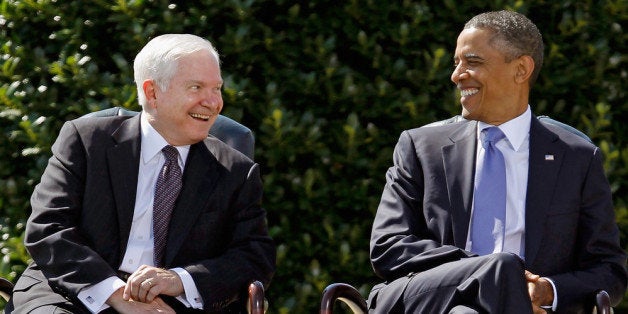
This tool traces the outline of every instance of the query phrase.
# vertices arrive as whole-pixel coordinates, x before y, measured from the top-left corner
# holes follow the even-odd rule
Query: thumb
[[[532,273],[530,271],[526,270],[525,273],[526,280],[530,282],[535,282],[539,280],[540,276]]]

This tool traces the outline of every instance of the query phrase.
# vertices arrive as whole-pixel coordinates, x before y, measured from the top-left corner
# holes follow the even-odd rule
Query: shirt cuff
[[[97,313],[110,307],[106,303],[107,299],[116,291],[126,285],[119,277],[112,276],[98,283],[81,290],[78,295],[79,300],[89,309],[91,313]]]
[[[557,296],[557,292],[555,284],[550,278],[546,277],[541,277],[544,279],[548,280],[552,286],[554,298],[553,299],[552,306],[542,306],[542,308],[549,309],[553,310],[551,311],[556,311],[558,295]]]
[[[178,300],[188,307],[191,307],[195,309],[203,309],[203,300],[191,276],[187,271],[182,268],[173,268],[171,270],[177,273],[181,279],[184,289],[184,294],[177,297],[177,301]]]

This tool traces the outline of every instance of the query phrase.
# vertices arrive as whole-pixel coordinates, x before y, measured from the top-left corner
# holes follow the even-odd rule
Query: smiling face
[[[221,91],[223,82],[218,61],[210,52],[202,50],[182,57],[178,60],[178,65],[176,73],[169,82],[167,89],[162,91],[152,79],[144,81],[143,88],[147,98],[147,103],[144,109],[150,123],[164,138],[169,144],[177,146],[194,144],[206,138],[209,130],[215,121],[223,106]]]
[[[482,121],[494,125],[498,125],[518,116],[527,110],[529,89],[527,80],[529,76],[528,61],[526,56],[507,62],[504,54],[496,48],[496,44],[491,42],[492,32],[486,29],[470,28],[462,30],[458,38],[454,57],[455,69],[450,77],[452,81],[460,91],[463,117],[467,119]]]

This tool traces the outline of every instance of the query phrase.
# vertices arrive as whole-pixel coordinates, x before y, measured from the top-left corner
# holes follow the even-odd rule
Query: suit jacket
[[[87,118],[70,121],[65,124],[52,148],[52,156],[44,173],[31,198],[32,213],[27,222],[25,244],[34,261],[26,270],[16,284],[13,300],[15,304],[29,304],[38,305],[67,300],[83,305],[76,298],[81,289],[115,275],[125,253],[133,216],[140,155],[140,115],[133,117]],[[190,273],[203,298],[206,311],[217,311],[235,300],[251,280],[259,280],[268,285],[275,268],[275,247],[267,232],[265,211],[261,208],[262,188],[258,164],[215,138],[209,136],[204,141],[191,145],[183,175],[183,186],[171,217],[164,261],[166,268],[182,267]]]
[[[618,303],[626,290],[626,256],[619,244],[619,234],[615,221],[610,188],[603,171],[600,150],[586,140],[558,126],[543,124],[533,117],[530,129],[529,170],[525,216],[525,267],[531,272],[551,278],[556,285],[558,298],[557,311],[567,311],[574,306],[580,307],[584,298],[592,296],[597,290],[604,289],[609,293],[614,304]],[[420,272],[446,262],[476,256],[464,250],[469,226],[473,195],[473,185],[477,142],[476,137],[477,121],[464,121],[440,126],[424,127],[403,132],[394,151],[394,165],[387,171],[385,187],[374,222],[370,244],[372,265],[377,275],[389,281],[412,272]],[[544,157],[553,154],[553,160]]]

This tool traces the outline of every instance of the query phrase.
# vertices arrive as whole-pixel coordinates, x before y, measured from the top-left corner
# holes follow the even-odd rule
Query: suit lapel
[[[534,117],[532,118],[530,132],[529,167],[526,201],[525,226],[526,230],[525,235],[525,260],[528,265],[533,262],[538,252],[542,239],[543,232],[546,227],[546,213],[548,212],[557,182],[558,174],[562,163],[564,152],[564,148],[560,145],[555,145],[558,137],[547,129]]]
[[[166,248],[165,265],[170,265],[176,254],[188,235],[188,231],[192,229],[198,215],[204,210],[208,199],[213,192],[219,179],[220,173],[219,163],[216,159],[209,151],[205,143],[201,142],[191,146],[183,176],[183,186],[174,209],[170,223]]]
[[[115,145],[107,150],[107,157],[112,187],[118,213],[118,219],[120,234],[120,256],[123,256],[126,249],[133,216],[137,186],[140,152],[140,115],[124,121],[116,131],[112,135]]]
[[[473,190],[473,185],[476,150],[476,134],[477,122],[471,122],[463,124],[450,135],[451,144],[447,145],[442,148],[444,168],[452,211],[451,212],[454,243],[457,247],[465,248],[468,230],[471,209]]]

